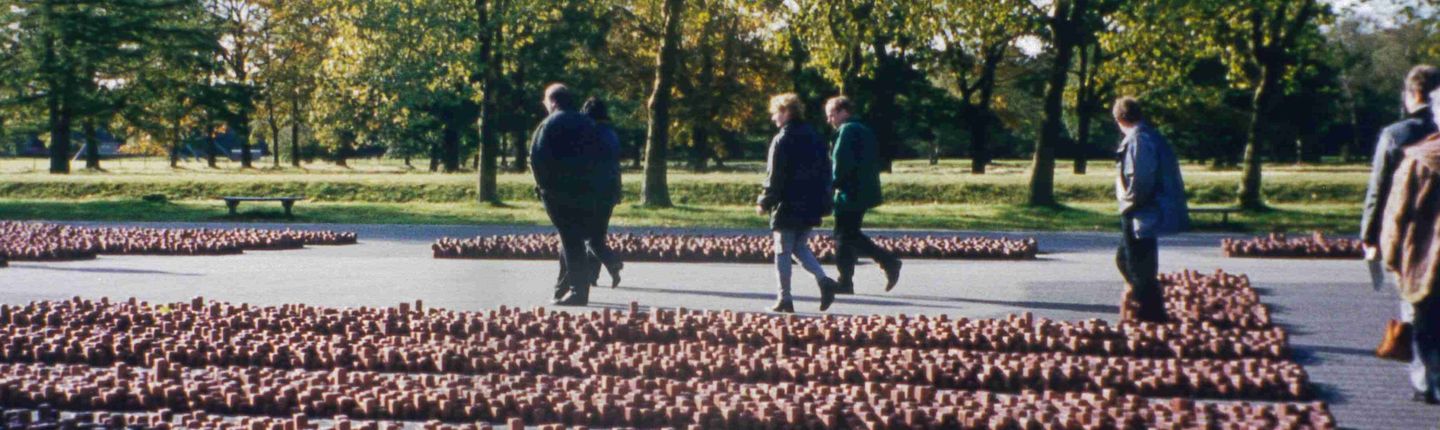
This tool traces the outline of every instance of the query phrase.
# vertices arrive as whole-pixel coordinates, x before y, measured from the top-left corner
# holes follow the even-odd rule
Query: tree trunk
[[[180,148],[183,142],[183,128],[180,117],[174,117],[172,123],[172,127],[173,139],[170,154],[170,168],[178,168],[178,163],[180,155]]]
[[[208,147],[206,153],[207,165],[211,168],[218,168],[216,154],[219,149],[215,137],[214,127],[207,125],[205,128],[206,140]]]
[[[56,97],[52,97],[49,102],[50,154],[50,167],[49,172],[53,174],[68,174],[70,170],[69,156],[71,132],[70,133],[71,116],[66,106]]]
[[[678,55],[683,8],[683,0],[664,0],[665,31],[658,54],[655,83],[649,102],[650,113],[646,143],[645,177],[642,205],[653,207],[672,207],[667,185],[667,159],[669,132],[671,92],[674,71]]]
[[[528,171],[528,163],[529,147],[525,129],[520,127],[516,127],[512,134],[513,148],[513,161],[512,165],[514,170],[518,172],[524,172]]]
[[[356,138],[353,133],[343,132],[340,141],[340,145],[337,149],[336,160],[336,165],[342,167],[348,167],[348,158],[350,155]]]
[[[1279,75],[1283,73],[1282,66],[1272,63],[1261,65],[1261,83],[1256,89],[1252,99],[1252,113],[1243,160],[1244,168],[1238,195],[1238,204],[1244,209],[1260,209],[1265,207],[1261,192],[1262,178],[1263,141],[1266,133],[1265,120],[1273,103],[1280,79]]]
[[[886,50],[889,45],[888,40],[880,39],[875,42],[872,50],[877,60],[877,72],[872,87],[874,104],[871,111],[871,123],[877,139],[882,171],[889,173],[892,169],[894,160],[898,155],[901,143],[895,126],[898,114],[896,99],[901,77],[896,71],[897,67],[894,63],[899,60],[890,55]]]
[[[253,158],[251,152],[251,146],[249,137],[250,133],[250,115],[249,108],[242,106],[241,111],[237,116],[235,122],[230,128],[236,139],[239,143],[241,154],[240,153],[241,169],[247,169],[253,167]]]
[[[440,158],[439,154],[440,152],[439,145],[435,144],[432,144],[429,151],[429,171],[433,173],[439,171],[440,162]]]
[[[478,173],[477,184],[478,188],[477,199],[480,203],[500,203],[497,182],[497,161],[499,150],[497,123],[500,71],[502,56],[497,46],[503,46],[503,32],[499,25],[491,29],[491,12],[487,9],[485,0],[475,0],[474,5],[481,25],[480,38],[479,62],[484,68],[480,84],[484,95],[480,108],[480,145],[476,169]]]
[[[83,125],[83,132],[85,140],[86,152],[86,169],[93,170],[100,170],[100,151],[96,127],[93,119],[87,119]]]
[[[990,125],[993,114],[991,110],[998,66],[1004,57],[1004,50],[1009,44],[991,48],[986,57],[979,83],[979,99],[973,107],[971,117],[969,121],[971,138],[972,174],[986,174],[986,167],[991,160],[988,146],[990,137]]]
[[[278,168],[280,164],[280,160],[278,148],[280,132],[280,127],[278,121],[273,112],[273,105],[268,116],[268,125],[270,129],[270,136],[269,149],[272,154],[272,166]]]
[[[458,126],[454,124],[453,113],[447,112],[442,119],[443,120],[442,131],[442,151],[443,173],[454,173],[459,171],[460,167],[460,137]]]
[[[1093,75],[1094,69],[1099,67],[1099,64],[1094,64],[1098,59],[1098,47],[1092,42],[1087,46],[1080,47],[1080,62],[1079,69],[1080,85],[1076,93],[1075,112],[1077,124],[1077,132],[1074,146],[1073,163],[1073,174],[1078,175],[1085,175],[1087,171],[1087,164],[1092,113],[1096,95],[1090,93],[1095,92]]]
[[[292,107],[291,118],[291,162],[292,166],[297,168],[301,167],[301,153],[300,148],[301,142],[299,134],[302,126],[301,121],[302,116],[299,109],[300,105],[299,97],[297,96],[291,100]]]
[[[1048,76],[1043,111],[1044,116],[1041,133],[1034,152],[1031,170],[1028,204],[1032,206],[1053,206],[1057,204],[1054,194],[1054,181],[1055,149],[1062,142],[1063,116],[1063,96],[1068,77],[1074,49],[1076,20],[1072,18],[1072,12],[1068,8],[1084,8],[1084,0],[1079,0],[1065,7],[1061,1],[1057,0],[1056,11],[1051,26],[1055,35],[1052,41],[1055,51],[1055,56]]]

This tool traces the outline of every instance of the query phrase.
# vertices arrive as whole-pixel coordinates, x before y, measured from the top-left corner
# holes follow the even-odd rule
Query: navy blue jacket
[[[540,197],[545,204],[551,206],[592,209],[615,204],[609,179],[610,171],[606,168],[607,160],[618,160],[618,154],[612,155],[608,147],[603,143],[595,123],[586,115],[568,111],[557,111],[544,119],[535,132],[531,148],[530,163]]]
[[[618,204],[622,199],[622,180],[620,163],[621,149],[619,138],[612,125],[607,122],[598,122],[596,125],[600,140],[606,150],[602,165],[605,174],[603,179],[608,186],[609,193],[602,197],[611,198],[612,204]]]
[[[1375,246],[1379,244],[1383,215],[1392,184],[1392,176],[1404,157],[1404,149],[1438,131],[1429,107],[1410,114],[1406,119],[1391,125],[1381,131],[1372,160],[1372,171],[1365,199],[1361,225],[1361,236],[1363,243]]]
[[[832,172],[826,146],[810,126],[800,121],[792,121],[785,125],[773,139],[769,151],[767,167],[767,175],[762,193],[757,200],[758,205],[771,213],[771,229],[784,230],[810,228],[819,226],[823,217],[830,213],[832,206]]]

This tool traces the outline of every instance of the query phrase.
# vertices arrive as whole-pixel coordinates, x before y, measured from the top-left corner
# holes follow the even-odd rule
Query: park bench
[[[1241,211],[1240,208],[1234,207],[1191,207],[1188,211],[1192,214],[1221,214],[1222,220],[1222,225],[1229,225],[1229,215],[1232,213],[1237,213]]]
[[[281,203],[284,209],[286,216],[293,216],[292,212],[292,208],[295,202],[299,200],[304,200],[303,196],[265,197],[252,197],[226,196],[221,198],[228,207],[230,216],[236,215],[238,205],[242,202],[258,202],[277,201]]]

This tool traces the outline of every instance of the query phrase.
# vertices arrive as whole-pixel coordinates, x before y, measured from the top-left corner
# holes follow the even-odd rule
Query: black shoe
[[[588,295],[575,292],[572,291],[561,299],[560,298],[551,303],[556,306],[569,306],[580,307],[588,305]]]
[[[1412,400],[1416,402],[1421,402],[1432,405],[1440,404],[1440,401],[1432,390],[1431,392],[1414,391],[1413,393]]]
[[[819,284],[821,295],[819,310],[823,312],[828,310],[835,300],[835,289],[838,288],[838,283],[832,279],[828,278],[824,278]]]
[[[624,264],[622,263],[617,263],[613,269],[608,269],[612,282],[611,288],[617,288],[621,281],[620,273],[623,268]]]
[[[788,300],[779,300],[773,306],[769,308],[769,311],[777,313],[795,313],[792,301]]]
[[[569,292],[569,288],[561,286],[556,286],[553,293],[553,300],[558,301],[565,297]]]
[[[885,289],[886,293],[894,289],[899,280],[902,263],[899,259],[894,259],[880,265],[885,275],[887,282]]]
[[[854,295],[854,285],[852,280],[841,278],[835,285],[832,292],[837,295]]]

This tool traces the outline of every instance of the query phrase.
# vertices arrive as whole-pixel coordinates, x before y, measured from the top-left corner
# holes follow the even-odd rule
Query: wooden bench
[[[225,203],[229,210],[229,214],[233,216],[237,214],[237,208],[241,202],[258,202],[277,201],[281,203],[287,217],[292,216],[292,208],[295,202],[299,200],[303,200],[304,196],[266,197],[250,197],[226,196],[221,198]]]
[[[1221,214],[1222,218],[1222,225],[1229,225],[1228,217],[1232,213],[1236,213],[1241,212],[1241,209],[1236,207],[1193,207],[1188,210],[1192,214]]]

